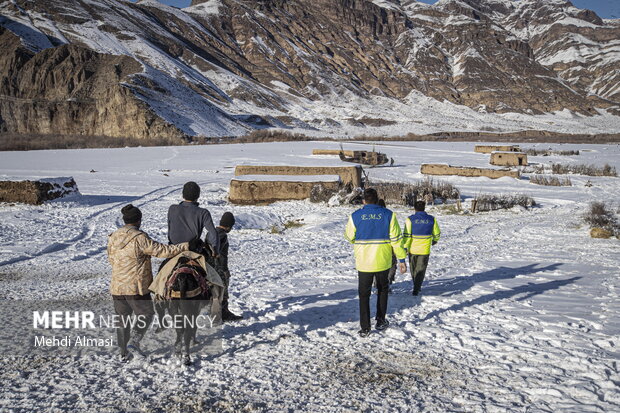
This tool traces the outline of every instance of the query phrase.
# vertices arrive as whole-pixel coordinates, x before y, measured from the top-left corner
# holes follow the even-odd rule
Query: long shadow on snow
[[[525,275],[548,271],[553,271],[563,264],[558,263],[539,268],[533,268],[540,264],[532,264],[517,268],[501,267],[468,276],[455,277],[447,280],[435,280],[427,281],[424,290],[424,296],[451,296],[467,290],[473,287],[476,283],[509,279],[514,278],[520,275]],[[357,298],[357,290],[346,290],[333,294],[316,294],[299,296],[285,297],[276,300],[267,308],[258,312],[251,313],[254,317],[258,318],[282,308],[286,308],[294,306],[303,306],[326,300],[338,300],[344,298]],[[410,292],[412,288],[412,282],[409,278],[407,281],[397,282],[392,287],[396,293],[405,291]]]
[[[534,283],[529,283],[526,285],[519,286],[507,291],[499,291],[457,304],[455,304],[447,308],[436,310],[428,314],[423,319],[417,320],[417,324],[423,322],[447,312],[452,311],[460,311],[468,307],[485,304],[495,300],[501,300],[513,297],[522,294],[526,294],[522,297],[518,297],[517,301],[522,301],[551,290],[558,289],[562,287],[573,283],[583,277],[574,277],[569,279],[552,281],[538,284]]]
[[[294,306],[302,306],[328,300],[338,300],[346,298],[357,298],[357,289],[352,289],[348,290],[344,290],[334,293],[324,293],[296,296],[283,297],[274,301],[270,306],[260,311],[254,312],[247,314],[258,318],[282,309],[287,309]],[[354,297],[351,296],[352,293]]]
[[[460,276],[445,280],[446,279],[432,280],[426,281],[423,287],[423,294],[426,296],[438,296],[449,297],[463,292],[473,287],[478,283],[503,280],[512,279],[522,275],[527,275],[549,271],[554,271],[560,267],[563,263],[557,263],[539,268],[534,268],[541,264],[535,263],[516,268],[506,267],[501,267],[467,276]],[[399,289],[404,286],[410,290],[413,283],[409,280],[402,283],[395,284]]]
[[[280,298],[268,309],[263,312],[253,314],[257,317],[265,315],[271,311],[280,311],[278,304],[285,303],[289,306],[304,306],[314,304],[318,305],[301,309],[288,314],[278,315],[271,320],[258,322],[245,326],[240,326],[229,323],[229,327],[224,329],[223,335],[224,339],[256,333],[282,325],[288,324],[297,327],[294,333],[302,337],[311,331],[329,327],[339,322],[348,321],[357,321],[359,308],[357,303],[358,293],[357,289],[349,289],[326,295],[324,293],[301,296]],[[266,342],[263,340],[246,346],[230,348],[226,353],[233,353],[240,350],[244,350]],[[338,301],[337,303],[325,305],[319,305],[323,301]],[[374,308],[374,295],[372,299],[371,308]],[[289,334],[286,330],[283,335]]]
[[[236,336],[252,335],[261,331],[288,324],[297,327],[293,332],[283,331],[283,336],[292,333],[304,338],[309,332],[330,327],[339,322],[359,321],[358,289],[349,289],[330,294],[323,293],[280,298],[263,311],[252,313],[253,317],[259,318],[271,313],[298,306],[307,307],[298,311],[276,316],[272,319],[243,326],[231,324],[223,332],[223,339],[231,339]],[[554,270],[563,264],[558,263],[539,268],[534,268],[538,263],[516,268],[501,267],[466,277],[458,277],[448,281],[447,286],[440,281],[424,290],[424,295],[443,296],[446,292],[450,295],[469,289],[477,282],[510,279],[522,275]],[[522,300],[549,290],[559,288],[578,280],[580,276],[567,280],[560,280],[539,284],[529,283],[524,286],[517,287],[510,291],[500,291],[430,313],[421,321],[427,320],[447,311],[457,311],[469,306],[483,304],[493,300],[509,298],[522,293],[528,293]],[[417,300],[410,301],[409,293],[404,300],[401,294],[390,295],[388,313],[417,305]],[[244,351],[261,344],[277,342],[280,336],[270,340],[261,340],[228,349],[224,354],[231,354],[237,351]],[[371,298],[371,316],[373,316],[376,303],[376,293]],[[394,285],[406,285],[410,287],[412,281],[405,281]],[[337,301],[336,304],[319,305],[324,301]],[[318,304],[310,307],[305,306]]]

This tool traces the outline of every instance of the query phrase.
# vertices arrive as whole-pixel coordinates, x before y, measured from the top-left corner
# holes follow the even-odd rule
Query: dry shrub
[[[140,138],[80,135],[65,135],[55,134],[35,135],[13,134],[0,134],[0,151],[20,151],[54,149],[73,149],[96,148],[113,148],[147,146],[177,146],[187,144],[187,141],[180,138],[171,138],[161,137],[145,139]]]
[[[328,202],[339,190],[335,190],[328,188],[321,184],[317,184],[312,187],[310,194],[310,201],[314,203],[324,202]]]
[[[232,143],[251,143],[274,142],[305,141],[317,140],[319,138],[313,138],[301,133],[292,133],[292,132],[274,129],[263,129],[259,130],[255,130],[244,136],[232,139],[226,139]]]
[[[591,202],[587,211],[583,216],[583,220],[592,228],[601,228],[608,231],[617,236],[620,235],[620,223],[618,223],[618,219],[611,206],[604,202]]]
[[[431,177],[423,180],[412,183],[394,182],[368,182],[365,187],[372,187],[376,189],[380,198],[384,199],[387,204],[398,204],[412,207],[416,200],[423,200],[429,203],[434,203],[438,200],[445,204],[449,200],[456,200],[460,199],[460,190],[449,182],[441,181],[435,181]]]
[[[284,229],[297,228],[304,226],[306,224],[303,222],[303,219],[300,219],[296,220],[290,220],[285,223],[284,224]]]
[[[620,141],[620,134],[597,134],[593,135],[575,134],[564,134],[546,131],[524,130],[525,131],[506,133],[489,131],[473,132],[439,132],[425,135],[421,135],[410,133],[406,135],[384,136],[367,136],[363,135],[355,136],[354,139],[364,141],[451,141],[470,142],[474,141],[479,142],[504,142],[512,144],[516,142],[547,143],[561,144],[564,143],[576,143],[593,144],[614,143]]]
[[[605,176],[618,177],[616,168],[607,164],[600,166],[584,164],[574,164],[563,165],[565,164],[552,163],[550,168],[546,168],[545,165],[539,165],[534,168],[534,172],[541,174],[545,173],[549,169],[552,174],[575,174],[589,176]]]
[[[552,155],[567,156],[572,156],[581,154],[579,150],[562,150],[542,149],[529,148],[521,151],[530,156],[548,156]]]
[[[552,186],[572,186],[572,182],[569,177],[558,178],[558,177],[542,175],[533,175],[530,179],[531,183],[539,185]]]
[[[480,194],[472,201],[474,205],[472,208],[474,212],[484,212],[503,209],[510,209],[516,206],[521,206],[525,208],[530,208],[536,205],[535,200],[529,196],[524,194],[501,194],[497,195],[493,194]]]

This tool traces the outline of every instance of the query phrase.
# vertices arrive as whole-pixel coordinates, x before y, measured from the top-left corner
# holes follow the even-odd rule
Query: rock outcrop
[[[179,9],[150,0],[135,3],[116,0],[47,2],[17,0],[0,2],[0,41],[4,52],[0,59],[0,131],[23,133],[62,133],[119,136],[221,137],[242,135],[253,129],[284,127],[331,130],[351,127],[390,126],[405,122],[425,124],[420,133],[437,132],[443,112],[454,120],[455,128],[486,130],[476,126],[474,116],[515,112],[526,116],[564,111],[564,117],[589,117],[603,113],[620,113],[620,22],[602,19],[590,11],[577,9],[566,0],[442,0],[433,6],[409,0],[194,0],[191,7]],[[510,121],[530,126],[525,117],[489,118],[504,126],[489,130],[515,130]],[[553,130],[554,121],[536,120]],[[412,119],[415,113],[429,118]],[[433,110],[444,111],[434,117]]]
[[[165,122],[151,111],[143,102],[139,101],[131,90],[122,84],[133,74],[141,72],[142,66],[129,56],[100,54],[82,46],[69,44],[42,50],[36,54],[22,46],[19,38],[8,30],[0,28],[0,47],[3,51],[3,57],[0,61],[0,76],[2,80],[0,87],[0,131],[28,134],[63,134],[102,135],[116,137],[130,136],[147,139],[152,136],[181,137],[186,136],[174,126]]]

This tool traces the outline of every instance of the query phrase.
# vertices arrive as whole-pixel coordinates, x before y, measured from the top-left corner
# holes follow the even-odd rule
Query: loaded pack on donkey
[[[209,307],[208,327],[212,328],[221,324],[221,313],[224,284],[216,270],[207,263],[203,254],[190,251],[185,251],[172,258],[163,264],[149,289],[155,296],[155,301],[158,308],[159,317],[165,320],[164,311],[168,310],[170,319],[176,331],[175,352],[182,360],[185,365],[190,365],[190,346],[192,342],[197,343],[196,335],[198,326],[206,324],[198,321],[201,311],[205,307]]]

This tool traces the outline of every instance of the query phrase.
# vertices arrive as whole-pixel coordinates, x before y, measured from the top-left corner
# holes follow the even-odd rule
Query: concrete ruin
[[[350,184],[355,188],[362,186],[362,170],[361,166],[331,167],[299,166],[272,166],[250,165],[240,165],[235,168],[235,176],[252,175],[266,175],[297,176],[338,175],[342,184]]]
[[[342,161],[347,162],[357,163],[365,165],[374,166],[382,165],[390,161],[386,154],[374,151],[347,151],[341,150],[319,149],[313,149],[313,155],[338,155]]]
[[[353,156],[347,156],[344,152],[340,152],[339,156],[342,161],[347,162],[357,163],[365,165],[374,166],[382,165],[388,162],[388,158],[386,154],[373,151],[370,152],[366,151],[353,151]]]
[[[337,192],[341,186],[341,180],[339,175],[311,175],[301,176],[279,175],[244,175],[232,179],[230,184],[229,201],[236,204],[253,205],[267,204],[279,201],[298,200],[302,200],[310,198],[312,192],[315,187],[320,185],[323,190]]]
[[[71,177],[64,177],[62,178],[48,178],[35,181],[28,180],[20,181],[0,181],[0,202],[13,203],[23,203],[37,205],[47,201],[63,197],[71,194],[78,193],[78,189],[75,180]]]
[[[352,151],[331,150],[329,149],[313,149],[312,155],[333,155],[338,156],[342,152],[345,156],[350,157],[354,157],[356,152]]]
[[[454,175],[468,177],[487,177],[493,179],[495,179],[507,176],[508,177],[517,178],[521,177],[519,171],[515,171],[508,169],[497,169],[485,168],[471,167],[453,166],[445,164],[422,164],[421,167],[420,172],[427,175]]]
[[[474,152],[478,153],[482,153],[489,154],[493,152],[520,152],[520,147],[517,145],[476,145],[474,151]]]
[[[492,152],[490,159],[490,164],[500,166],[524,166],[528,165],[527,154],[520,152]]]

